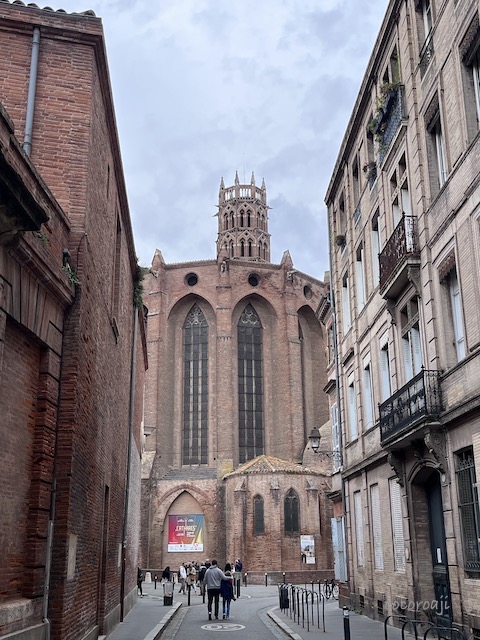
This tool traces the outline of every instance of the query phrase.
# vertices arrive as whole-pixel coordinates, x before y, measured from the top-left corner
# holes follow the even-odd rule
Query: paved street
[[[266,586],[251,585],[242,589],[240,598],[231,605],[230,620],[223,620],[220,601],[220,619],[208,621],[207,605],[203,603],[201,596],[191,593],[190,607],[187,596],[175,592],[172,606],[164,606],[161,585],[144,584],[144,596],[107,639],[110,640],[157,640],[161,634],[162,640],[199,640],[210,638],[214,635],[235,632],[236,640],[289,640],[312,640],[321,636],[322,640],[344,640],[343,614],[336,601],[330,600],[325,603],[325,632],[318,628],[315,614],[315,625],[310,624],[310,629],[293,619],[288,612],[281,612],[279,608],[278,588],[274,586]],[[364,616],[349,612],[351,640],[384,640],[384,624]],[[399,629],[388,627],[388,640],[401,640],[401,633]]]

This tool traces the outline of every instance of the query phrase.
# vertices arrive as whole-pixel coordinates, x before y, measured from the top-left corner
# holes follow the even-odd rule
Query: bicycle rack
[[[402,624],[401,628],[402,640],[405,640],[405,630],[409,625],[413,626],[414,635],[416,640],[419,638],[418,629],[419,625],[427,625],[434,626],[430,621],[424,620],[409,619],[404,615],[390,615],[385,618],[384,623],[384,639],[388,640],[388,632],[387,630],[389,626],[387,621],[396,619],[400,621]]]
[[[467,637],[464,632],[456,628],[450,627],[446,627],[432,626],[426,630],[423,636],[423,640],[427,640],[427,635],[431,632],[435,631],[439,639],[448,640],[467,640]],[[439,632],[444,632],[443,634]]]
[[[323,594],[319,592],[289,584],[286,585],[282,584],[278,586],[279,590],[279,597],[280,609],[285,612],[288,608],[288,615],[298,624],[302,624],[303,629],[307,624],[307,630],[310,631],[310,624],[315,625],[315,606],[316,610],[317,627],[320,629],[320,602],[322,602],[322,625],[324,633],[325,631],[325,598]]]

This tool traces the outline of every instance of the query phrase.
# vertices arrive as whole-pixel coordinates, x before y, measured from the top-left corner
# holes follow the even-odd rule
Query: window
[[[340,426],[338,418],[338,411],[336,403],[332,405],[331,410],[332,436],[332,449],[335,454],[333,457],[333,470],[338,471],[341,466],[341,445],[340,430]]]
[[[371,371],[371,364],[369,356],[364,362],[363,369],[363,405],[364,412],[365,430],[370,429],[374,424],[373,397]]]
[[[384,402],[392,395],[391,388],[391,382],[390,363],[388,339],[388,334],[385,334],[380,341],[380,364],[381,386],[381,401]]]
[[[457,361],[461,360],[466,356],[463,322],[463,316],[461,295],[459,285],[456,268],[453,268],[447,276],[447,283],[449,291],[451,310],[451,315],[454,337],[454,342],[456,353]]]
[[[422,360],[419,321],[418,298],[414,296],[401,311],[401,319],[402,345],[404,358],[405,376],[405,380],[409,381],[422,370]]]
[[[338,516],[331,519],[332,538],[332,542],[334,557],[334,575],[335,579],[341,582],[345,582],[347,579],[347,572],[345,548],[344,517]]]
[[[379,214],[378,210],[372,219],[371,228],[371,245],[372,263],[372,267],[374,284],[376,287],[379,283],[379,255],[381,251],[381,239],[379,227]]]
[[[458,497],[458,505],[462,531],[463,545],[464,569],[470,577],[480,578],[480,514],[475,466],[472,446],[456,455],[456,474]]]
[[[434,53],[433,45],[432,30],[433,22],[431,0],[422,0],[417,4],[418,18],[417,25],[419,34],[420,54],[420,68],[421,76],[423,77],[429,65]]]
[[[113,289],[112,310],[114,319],[118,319],[119,311],[120,289],[121,260],[122,242],[122,231],[119,212],[117,211],[115,246],[113,277]]]
[[[348,273],[345,273],[343,277],[342,284],[342,301],[343,327],[344,335],[350,330],[351,324],[350,301],[350,290],[348,277]]]
[[[191,309],[184,323],[184,365],[183,388],[183,447],[182,452],[183,464],[204,464],[208,463],[208,356],[208,326],[204,315],[197,303]]]
[[[356,541],[356,548],[357,566],[364,566],[365,562],[364,555],[364,528],[361,495],[360,490],[353,493],[354,505],[354,510]]]
[[[359,311],[364,307],[366,302],[365,279],[365,272],[363,244],[360,244],[356,252],[356,261],[355,265],[356,269],[357,302]]]
[[[356,402],[355,391],[354,378],[354,374],[351,374],[348,379],[347,397],[348,407],[348,411],[350,434],[350,439],[354,440],[358,438],[358,430],[357,419]]]
[[[381,521],[380,500],[378,484],[375,484],[370,487],[372,531],[374,562],[374,568],[378,570],[383,570],[384,568]]]
[[[237,326],[238,346],[238,375],[239,429],[239,456],[240,462],[244,462],[264,453],[263,404],[262,349],[262,329],[260,321],[252,305],[248,304],[241,316]]]
[[[390,508],[392,529],[393,543],[394,565],[395,571],[405,572],[405,545],[403,527],[402,507],[401,498],[401,488],[396,478],[391,478],[389,482]]]
[[[265,533],[264,522],[264,500],[260,495],[256,495],[253,500],[254,512],[254,535],[261,535]]]
[[[427,145],[428,167],[432,194],[434,197],[444,184],[447,177],[447,168],[445,144],[441,121],[440,113],[438,106],[435,115],[431,118],[427,128],[428,134]]]
[[[285,496],[284,505],[284,530],[286,534],[297,533],[300,531],[299,502],[298,494],[291,488]]]

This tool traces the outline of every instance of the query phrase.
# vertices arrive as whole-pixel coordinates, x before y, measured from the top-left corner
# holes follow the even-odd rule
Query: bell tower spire
[[[263,178],[261,188],[256,186],[254,172],[249,185],[240,184],[237,171],[235,175],[234,185],[226,188],[222,177],[220,186],[218,208],[217,260],[232,259],[247,260],[261,262],[270,262],[270,235],[268,231],[268,209],[265,182]]]

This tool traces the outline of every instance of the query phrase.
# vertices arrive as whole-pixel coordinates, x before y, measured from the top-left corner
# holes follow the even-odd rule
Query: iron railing
[[[430,32],[425,41],[420,52],[420,58],[419,65],[422,79],[432,59],[434,54],[434,50],[432,33]]]
[[[433,421],[438,419],[442,409],[441,392],[439,379],[440,375],[439,371],[423,370],[379,406],[380,418],[380,436],[382,445],[404,433],[417,423],[423,420]]]
[[[383,118],[382,130],[379,148],[379,162],[381,163],[386,155],[395,135],[406,116],[404,105],[404,85],[398,85],[395,90],[391,90],[388,99],[390,104]]]
[[[400,264],[409,256],[413,257],[417,257],[420,253],[417,236],[417,222],[415,216],[408,216],[404,214],[379,256],[380,278],[380,289],[384,287]]]

